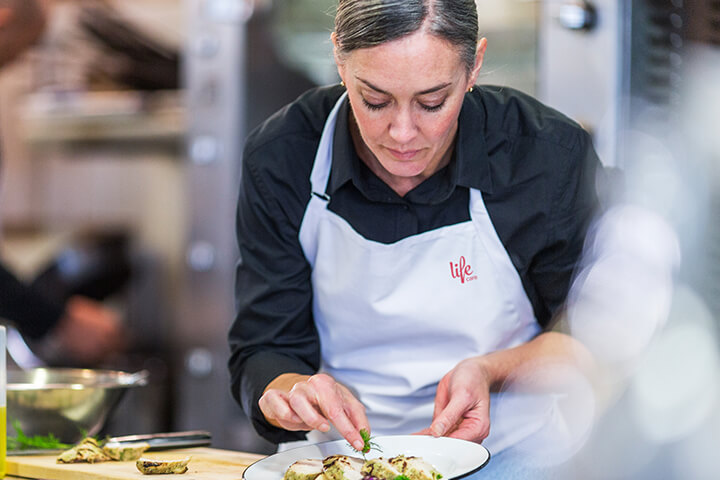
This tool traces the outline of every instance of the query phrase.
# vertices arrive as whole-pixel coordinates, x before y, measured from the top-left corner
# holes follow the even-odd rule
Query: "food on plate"
[[[141,458],[136,461],[136,466],[138,470],[144,474],[182,474],[188,471],[187,466],[192,457],[187,457],[180,460],[162,460]]]
[[[425,461],[420,457],[400,455],[389,460],[392,465],[405,476],[412,480],[439,480],[443,478],[442,476],[432,465]]]
[[[364,464],[363,460],[358,458],[342,455],[334,455],[325,458],[323,461],[323,475],[329,480],[362,480],[363,476],[361,472]]]
[[[96,439],[91,437],[87,437],[78,444],[71,448],[61,453],[56,459],[57,463],[94,463],[108,461],[110,458],[99,445]]]
[[[145,451],[149,449],[150,445],[145,442],[139,442],[135,443],[108,443],[103,446],[103,452],[113,460],[120,461],[133,461],[139,459]]]
[[[318,459],[303,459],[292,464],[287,470],[284,476],[284,480],[314,480],[323,474],[323,461]]]
[[[314,480],[318,479],[323,480],[325,478],[320,476],[323,474],[323,461],[319,459],[303,459],[292,464],[287,470],[284,476],[284,480]]]
[[[342,455],[332,455],[322,460],[314,459],[307,459],[298,461],[292,464],[285,473],[284,480],[423,480],[441,480],[444,476],[430,464],[420,457],[402,455],[390,458],[378,458],[366,460],[359,458]]]
[[[402,471],[398,470],[388,459],[379,458],[368,460],[362,468],[362,472],[364,476],[369,477],[387,479],[394,479],[402,475]]]

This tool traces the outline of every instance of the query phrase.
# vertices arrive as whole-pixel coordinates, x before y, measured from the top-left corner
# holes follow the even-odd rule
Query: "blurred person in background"
[[[121,349],[123,337],[119,315],[94,300],[81,296],[74,296],[64,303],[55,301],[42,292],[23,283],[0,262],[0,317],[15,325],[26,339],[41,342],[46,352],[53,352],[51,363],[91,366]],[[45,12],[42,4],[37,0],[0,0],[0,70],[16,58],[39,38],[45,26]],[[2,149],[0,143],[0,162],[2,158]]]

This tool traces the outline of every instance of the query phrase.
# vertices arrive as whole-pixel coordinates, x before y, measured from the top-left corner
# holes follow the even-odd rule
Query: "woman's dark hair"
[[[429,33],[446,40],[458,48],[462,60],[469,72],[474,67],[478,37],[478,20],[475,0],[339,0],[335,20],[335,31],[340,57],[357,49],[373,47],[411,34],[425,27]]]

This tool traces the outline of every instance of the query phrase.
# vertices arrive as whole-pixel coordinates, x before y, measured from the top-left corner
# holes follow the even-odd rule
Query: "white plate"
[[[444,437],[436,438],[430,436],[405,435],[401,436],[385,436],[373,437],[372,441],[379,446],[380,451],[373,450],[365,456],[369,459],[382,456],[386,458],[401,455],[421,457],[434,466],[448,480],[457,479],[474,472],[485,466],[490,458],[490,454],[486,448],[479,444],[462,440]],[[361,455],[352,449],[345,439],[295,448],[269,456],[250,465],[243,474],[244,480],[281,480],[288,467],[296,461],[309,458],[322,459],[330,455],[340,454],[360,457]]]

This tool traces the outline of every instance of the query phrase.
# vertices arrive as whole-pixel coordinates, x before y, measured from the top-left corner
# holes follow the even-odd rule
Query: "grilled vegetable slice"
[[[120,461],[133,461],[139,459],[146,450],[150,448],[149,444],[145,442],[140,442],[136,443],[128,443],[124,444],[116,443],[108,443],[104,445],[103,450],[104,453],[113,460]]]
[[[187,457],[180,460],[161,460],[141,458],[136,461],[136,465],[139,471],[145,474],[182,474],[188,471],[187,466],[192,457]]]
[[[75,446],[61,453],[56,459],[57,463],[94,463],[107,461],[111,460],[100,447],[95,439],[88,436]]]

